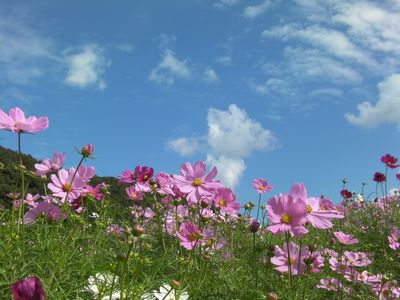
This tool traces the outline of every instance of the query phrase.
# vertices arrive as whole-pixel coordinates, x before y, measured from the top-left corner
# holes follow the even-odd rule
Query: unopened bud
[[[88,157],[92,156],[94,151],[94,147],[93,144],[89,144],[87,145],[83,147],[82,146],[81,153],[85,158]]]
[[[272,292],[269,292],[267,295],[266,299],[269,300],[278,300],[279,298],[279,297],[276,293]]]
[[[253,221],[249,226],[249,230],[251,233],[255,233],[259,230],[260,226],[260,223],[257,221]]]
[[[206,201],[202,200],[200,204],[202,208],[208,208],[209,207],[209,203]]]
[[[253,208],[255,207],[255,203],[253,201],[249,201],[248,203],[252,209]]]
[[[249,203],[246,203],[244,206],[245,209],[247,210],[251,209],[251,207]]]
[[[136,237],[138,237],[144,234],[145,234],[146,231],[144,227],[138,224],[134,224],[136,225],[133,225],[132,230],[132,235]]]
[[[170,286],[174,288],[175,289],[180,289],[181,287],[181,282],[174,279],[170,281]]]

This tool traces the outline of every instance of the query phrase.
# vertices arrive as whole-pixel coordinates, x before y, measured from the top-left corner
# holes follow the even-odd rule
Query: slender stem
[[[25,181],[24,174],[22,157],[21,146],[21,133],[19,130],[18,135],[18,155],[21,171],[21,202],[19,208],[19,212],[17,228],[17,232],[19,232],[19,231],[21,220],[23,224],[24,222],[24,208],[25,188]]]
[[[258,204],[257,209],[257,215],[256,219],[258,222],[259,216],[260,207],[261,199],[261,195],[263,194],[259,194]]]
[[[289,282],[289,290],[291,289],[292,281],[292,276],[291,263],[291,259],[289,245],[289,232],[287,232],[285,233],[287,249],[288,262],[288,266]]]
[[[121,280],[120,289],[120,299],[122,300],[123,298],[123,289],[126,276],[127,269],[128,265],[128,261],[131,253],[135,245],[136,238],[134,238],[134,239],[131,243],[127,253],[125,263],[123,267],[123,271]],[[112,290],[111,293],[112,295]],[[111,297],[110,298],[111,300]]]
[[[386,167],[385,172],[385,197],[389,196],[388,195],[387,184],[387,177],[388,167]]]
[[[69,183],[71,184],[72,187],[73,181],[76,175],[79,168],[83,162],[85,158],[85,156],[82,156],[82,157],[79,163],[78,164],[77,168],[76,168],[74,173]],[[66,195],[65,197],[64,204],[64,208],[66,208],[68,204],[68,197],[70,193],[70,190],[68,190]],[[83,212],[83,208],[82,206],[82,210]]]

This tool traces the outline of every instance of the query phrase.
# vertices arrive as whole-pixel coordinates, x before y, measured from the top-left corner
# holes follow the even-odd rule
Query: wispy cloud
[[[164,53],[157,67],[151,70],[149,76],[149,80],[158,83],[165,83],[170,85],[174,84],[176,79],[188,79],[192,77],[191,71],[188,65],[188,60],[181,60],[176,57],[175,53],[171,49],[167,48]]]
[[[216,2],[214,2],[213,6],[216,8],[222,9],[231,7],[239,3],[240,0],[219,0]]]
[[[357,105],[358,115],[355,115],[351,113],[347,113],[345,116],[348,121],[354,125],[366,128],[372,128],[384,123],[391,123],[400,124],[400,74],[395,74],[390,76],[380,83],[378,84],[379,94],[379,98],[376,104],[374,105],[369,102],[363,102]]]
[[[221,64],[225,66],[233,65],[232,64],[232,58],[229,56],[220,56],[216,58],[216,61]]]
[[[209,67],[208,67],[204,70],[203,75],[203,80],[207,82],[215,82],[219,81],[219,78],[217,74],[213,68]]]
[[[103,78],[103,74],[106,68],[109,66],[110,62],[105,59],[104,53],[104,49],[94,44],[90,44],[77,48],[71,48],[66,50],[66,55],[65,59],[68,67],[68,71],[65,82],[69,85],[83,89],[92,86],[97,86],[101,90],[106,89],[106,83]]]
[[[270,7],[272,6],[272,2],[269,0],[264,0],[264,1],[257,5],[249,6],[245,7],[243,14],[244,17],[248,19],[252,20],[262,15],[267,12]]]
[[[179,137],[181,138],[171,139],[167,142],[167,149],[169,149],[179,154],[179,155],[184,157],[193,155],[197,150],[198,152],[200,147],[199,138],[193,137],[189,138],[183,137]]]
[[[219,177],[225,185],[234,188],[238,183],[246,167],[244,159],[250,155],[255,151],[270,150],[274,150],[277,146],[277,139],[271,131],[262,127],[260,123],[250,118],[245,111],[232,103],[226,111],[213,108],[209,109],[207,117],[208,131],[207,135],[200,139],[186,138],[184,137],[167,142],[167,147],[174,150],[182,156],[193,153],[191,145],[196,145],[196,149],[200,140],[205,140],[207,149],[206,154],[208,163],[217,166],[219,170]]]

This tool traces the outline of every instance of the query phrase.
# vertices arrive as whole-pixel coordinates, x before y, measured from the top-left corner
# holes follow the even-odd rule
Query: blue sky
[[[120,1],[0,1],[0,106],[4,111],[19,105],[28,115],[49,116],[50,129],[32,136],[24,136],[23,150],[42,160],[56,151],[67,152],[67,166],[76,164],[78,158],[73,149],[88,143],[95,144],[96,160],[92,161],[99,175],[116,175],[139,164],[152,166],[157,171],[177,173],[182,162],[202,160],[219,167],[221,180],[233,187],[241,203],[257,198],[251,187],[253,178],[263,177],[273,184],[275,193],[288,191],[293,182],[304,181],[311,195],[326,195],[337,203],[342,178],[349,178],[351,190],[359,190],[362,182],[368,182],[367,191],[375,191],[371,178],[374,172],[384,170],[378,159],[387,152],[400,157],[400,1],[301,0],[283,1],[266,0]],[[16,137],[6,131],[0,134],[1,145],[16,149]],[[400,186],[392,174],[389,180],[391,188]]]

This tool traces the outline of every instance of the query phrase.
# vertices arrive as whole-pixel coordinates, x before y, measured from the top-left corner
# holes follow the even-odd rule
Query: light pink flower
[[[214,201],[215,207],[219,208],[221,213],[223,214],[236,215],[239,213],[240,208],[240,204],[239,202],[235,202],[236,198],[236,196],[232,191],[231,189],[227,188],[222,188],[220,189],[219,189],[214,197]]]
[[[325,258],[322,256],[320,252],[313,252],[309,257],[311,261],[310,270],[313,273],[317,273],[322,272],[322,268],[324,265]]]
[[[400,230],[396,228],[392,228],[390,235],[388,237],[389,242],[389,246],[391,249],[396,250],[400,249]]]
[[[337,210],[321,210],[320,198],[307,198],[305,201],[307,208],[307,221],[315,228],[322,229],[326,229],[334,227],[330,219],[337,218],[344,218],[343,215],[338,214]]]
[[[32,116],[26,118],[24,112],[18,107],[9,110],[9,113],[7,114],[2,110],[0,108],[0,129],[8,130],[16,133],[21,132],[26,132],[31,133],[38,132],[44,130],[48,128],[48,117],[42,117],[36,118],[38,117]]]
[[[202,242],[203,236],[200,230],[196,225],[191,222],[187,222],[180,225],[180,229],[176,232],[176,236],[179,238],[181,246],[188,250],[191,250],[195,248],[200,246]]]
[[[268,192],[272,190],[273,189],[272,185],[268,184],[268,183],[265,179],[261,178],[257,179],[254,179],[253,184],[254,189],[260,194],[265,194],[263,193]]]
[[[48,188],[53,192],[53,196],[61,198],[61,201],[64,202],[67,195],[68,195],[68,201],[78,198],[81,194],[85,192],[84,187],[86,183],[84,179],[82,179],[77,173],[73,179],[73,176],[75,172],[74,168],[72,168],[68,171],[62,168],[58,171],[57,175],[53,174],[51,176],[52,183],[51,181],[48,185]]]
[[[380,276],[375,275],[371,273],[366,270],[365,269],[362,273],[358,273],[357,275],[357,279],[356,280],[364,283],[365,284],[370,285],[370,286],[375,284],[377,283],[381,283],[381,279]]]
[[[24,220],[26,224],[34,224],[37,218],[41,216],[46,216],[49,221],[53,222],[58,220],[62,220],[66,218],[66,214],[62,213],[61,209],[57,206],[51,203],[45,202],[40,202],[37,206],[28,211],[25,215]]]
[[[127,194],[129,199],[134,200],[143,200],[144,196],[143,192],[139,190],[136,186],[131,186],[125,189],[125,190]]]
[[[124,183],[133,183],[135,181],[135,177],[134,173],[130,170],[125,170],[122,174],[117,176],[120,177],[119,182]]]
[[[331,291],[338,291],[339,289],[339,288],[343,287],[343,285],[338,279],[334,278],[330,278],[326,279],[321,279],[319,283],[316,287],[318,288],[325,289]]]
[[[192,168],[191,163],[186,163],[182,165],[180,171],[182,175],[173,175],[174,180],[176,185],[182,193],[187,194],[187,198],[189,202],[197,203],[204,197],[212,196],[212,190],[221,187],[221,183],[213,181],[219,171],[214,167],[207,176],[206,174],[206,164],[201,161],[197,161]]]
[[[81,152],[82,156],[86,158],[92,156],[94,152],[94,148],[93,144],[89,144],[87,145],[83,147],[82,146]]]
[[[83,164],[78,168],[77,175],[80,177],[86,182],[90,181],[90,179],[94,177],[96,173],[95,169],[93,166],[87,167]],[[71,169],[73,169],[72,167]]]
[[[47,173],[58,171],[62,166],[64,161],[65,155],[65,153],[61,153],[55,152],[53,155],[53,159],[52,161],[48,159],[43,160],[39,165],[39,163],[35,163],[36,175],[40,175],[38,176],[49,174]]]
[[[292,189],[291,194],[283,194],[270,198],[267,206],[268,218],[272,225],[271,225],[266,228],[275,235],[286,232],[290,232],[290,234],[300,238],[309,231],[304,226],[306,222],[307,212],[307,206],[297,190],[298,186],[295,184]]]
[[[371,261],[365,253],[361,252],[355,252],[345,251],[342,259],[343,261],[343,257],[351,267],[364,267],[369,265],[370,263],[371,265]]]
[[[161,194],[166,195],[170,195],[174,196],[175,194],[173,190],[174,182],[173,178],[168,174],[163,172],[159,172],[156,177],[156,181],[158,185],[158,192]]]
[[[300,252],[300,248],[291,241],[289,244],[289,252],[286,243],[283,247],[283,251],[278,245],[275,248],[274,256],[271,259],[271,263],[275,265],[275,269],[281,272],[289,272],[289,262],[292,275],[300,275],[304,273],[305,267],[304,258],[308,258],[310,256],[310,252],[307,247],[302,247]]]
[[[348,235],[340,231],[338,232],[334,232],[334,234],[337,239],[341,244],[345,245],[349,245],[358,243],[358,240],[354,238],[350,235]]]
[[[96,199],[97,200],[102,200],[104,197],[104,193],[103,195],[102,191],[104,187],[104,183],[99,183],[101,184],[98,184],[94,187],[93,187],[90,185],[86,185],[85,188],[86,192],[86,196],[88,196],[88,195]]]

